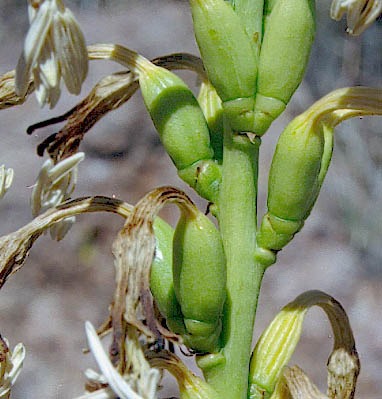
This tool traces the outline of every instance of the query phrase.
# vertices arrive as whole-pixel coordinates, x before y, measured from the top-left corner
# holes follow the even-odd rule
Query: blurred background
[[[340,300],[349,315],[361,360],[361,371],[356,396],[366,399],[381,398],[382,387],[382,118],[352,119],[336,128],[333,161],[316,205],[303,230],[279,255],[279,262],[267,271],[260,299],[255,334],[256,339],[281,307],[305,290],[320,289]],[[95,367],[91,355],[83,355],[82,350],[86,345],[84,322],[89,319],[97,327],[107,315],[114,288],[114,272],[111,243],[124,222],[115,215],[82,215],[64,240],[58,243],[44,235],[36,242],[23,269],[11,277],[0,292],[0,333],[9,339],[11,347],[22,341],[28,350],[23,370],[13,390],[13,398],[69,398],[79,396],[83,391],[84,378],[81,372],[90,366]],[[105,117],[86,135],[80,149],[87,154],[79,169],[79,181],[73,196],[96,195],[114,196],[133,204],[151,189],[162,185],[174,185],[187,191],[203,210],[206,206],[178,178],[169,158],[163,149],[138,92],[129,102]],[[329,18],[330,0],[319,0],[317,4],[317,36],[306,77],[282,116],[276,121],[263,139],[261,158],[259,203],[260,217],[265,209],[268,171],[278,136],[289,121],[318,99],[333,89],[354,85],[382,86],[382,24],[380,19],[360,37],[346,36],[346,21],[335,22]],[[88,44],[99,42],[118,43],[138,51],[149,58],[180,51],[198,54],[192,30],[192,23],[187,0],[66,0],[65,4],[77,15]],[[15,170],[14,183],[0,204],[0,235],[12,232],[31,220],[29,196],[43,160],[36,155],[36,146],[61,125],[43,129],[30,136],[25,135],[29,125],[67,111],[83,98],[100,78],[123,68],[108,61],[91,61],[89,75],[78,98],[64,93],[55,109],[40,109],[33,94],[23,106],[2,111],[0,117],[0,162]],[[332,346],[332,335],[325,314],[314,308],[307,316],[302,338],[291,363],[301,366],[322,390],[326,392],[326,362]],[[28,26],[26,0],[0,0],[0,74],[15,68]],[[161,397],[177,396],[176,384],[170,379],[169,386],[161,393]],[[174,207],[168,207],[163,215],[171,223],[176,223],[177,213]],[[195,89],[196,77],[190,72],[181,72],[181,76]]]

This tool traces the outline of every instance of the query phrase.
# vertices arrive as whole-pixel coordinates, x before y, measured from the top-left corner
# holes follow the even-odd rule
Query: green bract
[[[222,241],[219,232],[211,221],[202,213],[195,208],[194,210],[182,210],[174,235],[173,248],[173,272],[175,293],[181,308],[187,333],[184,337],[185,343],[191,348],[201,352],[215,352],[218,348],[218,341],[221,329],[221,318],[226,295],[226,273],[225,258]]]

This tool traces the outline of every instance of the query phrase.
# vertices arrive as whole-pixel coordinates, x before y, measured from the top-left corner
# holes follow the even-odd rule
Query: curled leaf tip
[[[274,399],[279,398],[323,399],[327,397],[320,393],[303,371],[296,366],[290,369],[286,367],[292,355],[299,340],[305,315],[311,306],[319,306],[324,310],[330,321],[334,336],[334,342],[333,349],[328,361],[328,397],[333,398],[353,398],[360,367],[359,359],[356,349],[353,335],[347,315],[339,302],[330,296],[320,291],[307,291],[299,296],[283,308],[260,337],[252,355],[250,369],[250,399],[256,399],[270,396]]]

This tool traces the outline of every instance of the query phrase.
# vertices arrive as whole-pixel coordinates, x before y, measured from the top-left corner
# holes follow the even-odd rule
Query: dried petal
[[[49,208],[53,207],[68,199],[75,187],[77,178],[77,166],[84,158],[84,153],[80,152],[73,155],[65,159],[54,165],[51,159],[46,160],[41,169],[36,183],[33,190],[31,198],[32,214],[35,216]],[[50,233],[52,238],[58,241],[62,239],[75,221],[74,216],[60,222],[51,228]]]
[[[80,198],[61,205],[54,209],[50,209],[43,214],[35,218],[31,222],[14,232],[0,238],[0,289],[4,284],[8,277],[22,267],[31,247],[38,237],[46,230],[56,223],[68,217],[83,213],[104,211],[118,214],[126,218],[131,211],[132,207],[128,204],[116,199],[105,197],[90,197],[86,198]]]
[[[87,75],[88,67],[88,56],[83,35],[73,14],[63,5],[62,0],[46,0],[29,6],[30,28],[26,37],[23,51],[19,59],[16,71],[16,93],[23,98],[27,92],[30,76],[33,75],[38,103],[42,106],[48,103],[52,109],[60,97],[60,81],[62,76],[69,91],[74,94],[79,94],[82,83]]]
[[[0,109],[5,109],[16,105],[20,105],[24,103],[28,95],[33,92],[34,88],[33,80],[30,78],[26,84],[26,92],[24,97],[21,97],[16,94],[15,87],[15,70],[13,70],[8,72],[0,77]]]
[[[0,398],[8,399],[10,394],[11,389],[19,375],[22,367],[25,356],[26,351],[24,345],[21,343],[17,344],[12,353],[9,349],[8,341],[0,336]]]
[[[345,12],[347,15],[347,23],[348,25],[347,32],[353,35],[359,35],[375,21],[382,12],[382,0],[333,0],[330,11],[331,19],[340,20]]]
[[[89,346],[104,377],[115,394],[122,399],[154,399],[156,396],[156,392],[160,377],[160,372],[147,366],[146,370],[140,370],[136,377],[132,378],[136,386],[140,379],[143,383],[140,390],[145,392],[136,393],[133,389],[117,371],[111,363],[106,353],[103,348],[100,340],[94,328],[90,322],[86,322],[86,330]],[[141,348],[139,344],[134,346],[137,351],[142,351],[141,355],[144,356]]]
[[[290,368],[286,367],[286,368],[283,374],[283,380],[285,381],[289,391],[290,397],[294,399],[328,399],[327,396],[323,395],[302,369],[297,366]],[[272,395],[271,399],[277,399]]]
[[[194,207],[190,199],[180,190],[170,187],[161,187],[147,194],[135,207],[127,219],[124,227],[120,232],[113,244],[113,252],[115,260],[117,287],[111,312],[113,331],[113,342],[111,347],[112,359],[115,363],[119,362],[122,368],[124,361],[123,356],[126,331],[126,323],[134,326],[139,330],[150,340],[165,338],[178,343],[180,338],[163,327],[157,318],[150,289],[150,272],[156,245],[155,235],[152,227],[154,219],[162,207],[167,203],[174,203],[179,206]]]
[[[0,166],[0,199],[2,199],[7,191],[10,187],[12,183],[14,175],[14,172],[12,168],[5,169],[5,165],[4,164]]]

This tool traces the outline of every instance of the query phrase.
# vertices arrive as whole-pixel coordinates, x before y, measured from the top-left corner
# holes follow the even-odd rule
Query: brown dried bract
[[[179,344],[180,338],[162,326],[156,315],[154,304],[149,285],[151,266],[154,255],[156,243],[153,228],[153,222],[161,208],[167,203],[176,203],[177,205],[194,207],[192,202],[184,192],[172,187],[163,187],[155,190],[146,195],[135,207],[127,219],[124,227],[118,235],[113,245],[113,252],[115,259],[117,285],[112,310],[113,341],[110,352],[114,364],[123,362],[124,357],[123,353],[127,327],[127,323],[133,325],[145,335],[147,339],[152,341],[163,338]]]
[[[129,204],[120,200],[98,196],[94,197],[81,198],[67,202],[55,208],[50,209],[37,217],[29,223],[13,233],[0,237],[0,288],[3,286],[9,276],[14,273],[22,267],[34,242],[45,230],[49,228],[55,223],[65,218],[79,214],[89,212],[96,212],[103,211],[116,213],[126,218],[132,208]]]
[[[15,91],[15,69],[6,73],[0,77],[0,110],[8,108],[14,106],[23,104],[26,100],[29,94],[31,94],[34,90],[34,85],[32,77],[29,81],[27,91],[25,96],[23,97],[18,96]]]
[[[50,136],[39,145],[37,151],[39,155],[43,155],[45,149],[55,161],[65,158],[77,151],[84,136],[101,118],[109,112],[118,108],[130,99],[139,87],[138,76],[128,71],[117,73],[107,76],[98,82],[86,98],[73,108],[63,115],[35,124],[29,127],[27,131],[30,134],[37,129],[65,121],[68,121],[63,128],[57,133]],[[203,66],[200,58],[186,53],[178,53],[157,58],[151,61],[156,65],[170,69],[184,69],[191,70],[199,74],[200,76],[205,77]]]
[[[287,386],[289,390],[289,397],[296,399],[329,399],[326,395],[322,394],[302,369],[297,366],[290,368],[286,368],[284,375],[285,381]]]

